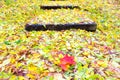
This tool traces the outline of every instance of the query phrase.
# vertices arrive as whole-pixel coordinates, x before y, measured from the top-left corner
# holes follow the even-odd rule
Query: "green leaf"
[[[7,6],[8,5],[9,5],[13,3],[15,1],[13,0],[4,0]]]
[[[4,44],[9,45],[10,45],[12,44],[8,41],[4,41]]]
[[[2,72],[0,72],[0,79],[4,79],[8,78],[13,74]]]
[[[21,42],[20,38],[19,40],[15,41],[16,44],[22,43]]]
[[[54,80],[54,77],[50,76],[49,79],[50,80]]]

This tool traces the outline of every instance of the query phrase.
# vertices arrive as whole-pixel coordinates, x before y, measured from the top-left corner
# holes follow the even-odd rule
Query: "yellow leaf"
[[[82,53],[84,56],[88,56],[89,54],[89,52],[84,52]]]
[[[22,66],[22,63],[18,62],[16,66],[16,68],[20,68],[18,67]]]
[[[27,77],[32,78],[30,79],[35,79],[35,76],[31,74],[27,74]]]
[[[92,45],[88,45],[88,48],[92,50],[93,48],[93,46]]]
[[[39,53],[34,53],[33,56],[35,58],[37,58],[41,56]]]
[[[9,80],[16,80],[17,77],[14,75],[10,77]]]
[[[20,76],[19,75],[18,80],[24,80],[26,79],[22,76]]]
[[[43,72],[45,70],[43,66],[41,67],[39,67],[39,72]]]
[[[11,63],[15,63],[17,61],[13,58],[11,58]]]
[[[108,63],[104,61],[101,60],[97,62],[99,66],[103,67],[107,67],[108,65]]]
[[[63,58],[63,55],[61,54],[59,54],[59,58]]]
[[[60,60],[54,60],[54,64],[59,64],[60,62]]]
[[[12,54],[16,54],[17,53],[13,50],[12,50],[8,53]]]
[[[30,64],[28,68],[29,71],[36,71],[37,69],[37,67],[32,64]]]
[[[26,50],[28,48],[26,46],[22,46],[21,45],[20,50]]]

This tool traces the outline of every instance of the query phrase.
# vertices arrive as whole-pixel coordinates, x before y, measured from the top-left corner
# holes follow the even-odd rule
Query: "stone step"
[[[40,6],[41,9],[61,9],[62,8],[67,9],[67,8],[71,9],[76,8],[80,8],[78,5],[78,3],[74,3],[69,1],[46,1],[48,2],[43,2]]]
[[[26,24],[25,26],[25,30],[30,31],[37,31],[44,30],[42,31],[49,30],[57,30],[58,31],[63,30],[76,29],[81,29],[94,32],[95,31],[96,31],[97,24],[93,22],[94,23],[75,23],[61,24]]]
[[[53,6],[48,5],[50,6],[44,5],[40,6],[41,9],[62,9],[60,8],[69,9],[67,8],[72,9],[76,8],[80,9],[80,7],[79,6],[75,6],[69,5],[63,6],[59,5]]]

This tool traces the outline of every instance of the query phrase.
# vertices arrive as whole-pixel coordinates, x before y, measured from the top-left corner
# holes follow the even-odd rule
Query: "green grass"
[[[63,79],[68,80],[72,79],[77,80],[97,80],[95,79],[102,80],[119,80],[120,76],[119,77],[120,71],[120,64],[119,66],[120,61],[119,56],[120,58],[120,5],[115,3],[111,3],[106,0],[105,1],[99,0],[80,0],[76,1],[80,7],[83,9],[79,10],[77,10],[86,14],[84,15],[91,19],[97,23],[97,31],[95,32],[86,32],[88,31],[78,29],[78,30],[74,29],[62,31],[41,31],[35,32],[37,31],[28,32],[24,30],[25,26],[25,24],[29,22],[32,18],[42,15],[46,16],[47,13],[50,17],[52,15],[51,14],[44,11],[40,9],[40,3],[44,0],[15,0],[17,1],[11,0],[1,0],[0,3],[0,36],[1,34],[0,41],[0,79],[19,80],[26,80],[31,78],[33,80],[37,79],[38,80],[58,80],[55,78],[59,78],[61,80]],[[68,70],[64,71],[62,69],[59,65],[61,56],[62,57],[64,57],[64,55],[58,56],[60,52],[74,56],[76,63],[76,65],[70,67]],[[89,11],[84,11],[84,9],[86,9]],[[76,12],[77,11],[73,12],[75,14]]]

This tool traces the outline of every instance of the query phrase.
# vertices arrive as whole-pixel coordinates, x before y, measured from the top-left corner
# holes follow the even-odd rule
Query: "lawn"
[[[64,5],[68,3],[73,3],[79,5],[80,9],[75,9],[69,10],[71,9],[44,10],[40,9],[40,5],[49,1],[47,0],[0,0],[0,80],[120,80],[120,0],[66,0],[69,1],[63,4],[59,1],[56,3]],[[78,29],[74,29],[58,31],[49,30],[45,31],[31,31],[29,32],[25,30],[25,25],[31,21],[31,23],[39,23],[35,20],[37,16],[43,23],[49,23],[49,22],[53,23],[78,22],[77,16],[83,16],[92,20],[97,23],[97,29],[95,32],[91,32],[84,30]],[[51,18],[56,17],[57,18]],[[50,5],[52,4],[47,4]]]

